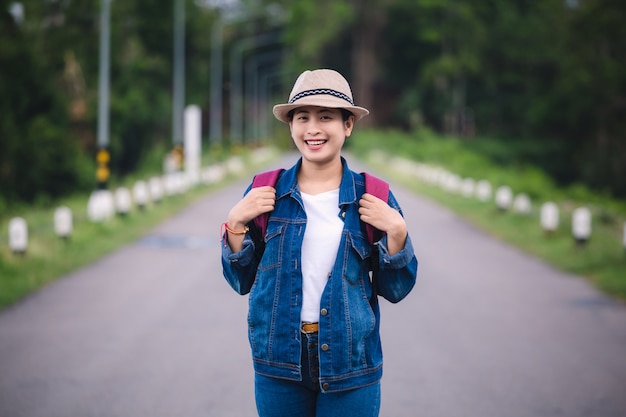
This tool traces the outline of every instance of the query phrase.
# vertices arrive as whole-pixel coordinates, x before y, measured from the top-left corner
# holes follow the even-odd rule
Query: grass
[[[88,219],[86,211],[88,195],[78,195],[58,202],[55,206],[20,208],[19,212],[0,218],[0,273],[0,309],[3,309],[62,276],[91,263],[117,248],[139,238],[152,228],[186,206],[227,183],[235,178],[251,174],[260,164],[251,159],[250,151],[240,150],[244,162],[245,170],[240,173],[227,175],[222,181],[207,185],[199,185],[182,194],[165,197],[161,202],[152,204],[140,211],[136,208],[124,217],[118,216],[103,222],[93,222]],[[23,255],[13,253],[8,245],[8,223],[10,218],[17,215],[25,218],[28,224],[29,242],[27,252]],[[64,205],[72,209],[74,226],[71,238],[64,240],[56,236],[53,223],[53,212],[59,205]],[[132,178],[118,185],[130,186],[136,178]]]
[[[626,218],[626,202],[597,194],[579,185],[568,188],[558,188],[549,177],[535,167],[529,166],[504,167],[473,151],[467,143],[453,138],[443,138],[428,132],[409,134],[394,132],[363,131],[357,133],[350,143],[350,151],[409,188],[446,206],[462,217],[491,235],[546,261],[559,269],[584,277],[599,289],[617,299],[626,301],[626,250],[622,244],[624,222]],[[393,156],[419,163],[438,166],[456,174],[461,178],[488,179],[494,190],[501,185],[509,185],[514,193],[527,193],[534,203],[531,213],[526,215],[498,209],[493,201],[483,202],[474,197],[467,198],[458,193],[447,192],[442,187],[422,181],[416,181],[415,177],[397,169],[400,164],[389,162]],[[571,230],[571,219],[573,210],[581,206],[587,206],[592,212],[592,236],[583,246],[573,240]],[[550,234],[545,233],[540,226],[540,205],[551,200],[559,205],[560,219],[558,230]],[[380,150],[387,156],[381,159]]]

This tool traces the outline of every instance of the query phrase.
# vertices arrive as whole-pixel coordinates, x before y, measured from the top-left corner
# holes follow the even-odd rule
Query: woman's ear
[[[344,121],[344,130],[346,138],[350,137],[351,134],[354,127],[355,121],[355,117],[354,115],[350,115],[347,120]]]

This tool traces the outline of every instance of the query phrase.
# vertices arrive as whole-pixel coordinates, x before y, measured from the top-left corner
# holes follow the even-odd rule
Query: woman
[[[288,124],[293,140],[302,156],[297,163],[282,173],[275,186],[249,187],[244,196],[231,210],[224,226],[222,263],[224,275],[231,286],[241,294],[249,294],[249,336],[255,371],[255,398],[260,417],[299,416],[377,416],[380,408],[380,381],[382,374],[382,353],[380,340],[378,294],[394,303],[404,298],[415,284],[417,263],[404,219],[391,191],[387,202],[366,192],[363,176],[350,170],[340,151],[358,119],[369,114],[368,110],[354,105],[349,84],[341,74],[333,70],[321,69],[302,73],[295,82],[288,103],[274,106],[273,112],[278,119]],[[377,243],[370,244],[365,233],[366,223],[385,233]],[[253,220],[264,213],[271,213],[263,236]],[[375,284],[369,279],[372,268],[377,271]]]

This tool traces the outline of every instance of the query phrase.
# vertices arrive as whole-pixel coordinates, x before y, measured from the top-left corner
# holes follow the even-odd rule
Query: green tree
[[[373,125],[412,128],[424,125],[450,134],[491,136],[498,145],[484,150],[503,163],[537,163],[563,183],[582,182],[626,197],[626,143],[623,139],[626,84],[626,3],[619,0],[470,0],[323,0],[317,1],[249,0],[241,2],[251,15],[261,15],[246,25],[229,25],[224,32],[224,57],[241,38],[260,33],[275,25],[265,8],[279,4],[287,12],[283,39],[290,52],[286,85],[291,85],[294,75],[305,69],[321,67],[336,68],[350,79],[356,102],[372,110],[372,116],[363,121]],[[20,25],[3,9],[0,33],[0,64],[2,68],[0,113],[0,194],[6,199],[35,199],[41,193],[54,197],[86,184],[96,185],[91,171],[94,157],[98,95],[99,3],[88,0],[56,1],[23,0],[26,16]],[[112,1],[111,54],[111,131],[112,169],[118,177],[134,171],[151,148],[172,143],[173,2],[165,5],[157,0]],[[195,0],[186,0],[186,103],[199,104],[206,114],[209,105],[211,30],[219,11],[198,5]],[[25,160],[36,161],[36,167],[25,172]]]
[[[477,75],[482,68],[480,59],[486,39],[486,26],[477,13],[481,10],[469,2],[448,0],[398,0],[390,5],[388,9],[390,23],[386,26],[385,39],[389,46],[385,58],[387,77],[400,92],[401,116],[404,120],[409,120],[412,113],[418,112],[420,117],[424,117],[428,124],[449,133],[463,134],[466,123],[467,91],[468,78]]]
[[[548,107],[557,110],[552,118],[546,117],[550,132],[555,135],[560,134],[572,144],[571,150],[578,172],[579,179],[597,188],[604,189],[626,198],[626,142],[623,136],[626,129],[626,47],[626,3],[617,0],[590,0],[580,3],[579,7],[568,11],[569,29],[563,45],[564,52],[559,62],[559,76],[555,83]]]
[[[47,71],[47,64],[33,48],[34,40],[23,27],[18,26],[11,16],[3,10],[0,32],[0,65],[4,74],[0,80],[0,129],[2,136],[0,143],[0,195],[10,203],[17,201],[32,201],[41,196],[52,198],[85,186],[80,174],[84,164],[79,148],[74,140],[66,135],[68,117],[65,111],[66,103],[54,88],[56,80],[53,73]]]
[[[385,16],[382,12],[384,0],[379,0],[366,2],[362,0],[339,1],[329,0],[315,1],[306,0],[295,2],[282,1],[283,6],[288,12],[285,40],[293,50],[290,66],[295,74],[307,69],[326,67],[336,69],[350,80],[355,100],[359,105],[372,109],[377,108],[377,101],[374,92],[379,80],[379,72],[378,50],[383,46],[380,35],[385,23]],[[363,123],[371,125],[376,123],[377,112],[373,111],[370,118],[364,119]]]

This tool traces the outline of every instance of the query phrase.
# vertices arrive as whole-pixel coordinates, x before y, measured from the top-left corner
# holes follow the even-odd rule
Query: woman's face
[[[341,150],[346,138],[349,137],[354,126],[354,116],[350,116],[345,122],[343,119],[341,109],[313,106],[305,106],[294,109],[293,118],[289,124],[292,137],[296,146],[304,158],[313,162],[325,162],[336,159],[340,154]]]

